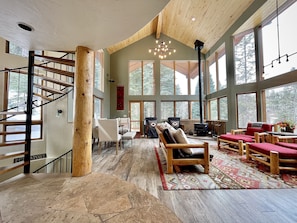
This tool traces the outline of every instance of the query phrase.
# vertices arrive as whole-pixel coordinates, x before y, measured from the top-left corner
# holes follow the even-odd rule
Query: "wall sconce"
[[[61,117],[63,112],[61,109],[57,109],[56,117]]]
[[[106,76],[107,76],[107,81],[111,83],[114,83],[116,81],[110,77],[109,76],[108,72]]]

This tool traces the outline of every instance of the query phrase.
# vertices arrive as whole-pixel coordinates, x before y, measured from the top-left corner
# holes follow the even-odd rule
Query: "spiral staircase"
[[[0,75],[6,75],[7,78],[12,72],[17,73],[21,78],[27,77],[27,98],[24,102],[6,109],[0,112],[0,175],[19,168],[24,168],[24,173],[30,173],[31,145],[31,131],[32,125],[38,123],[34,120],[32,120],[32,111],[37,108],[44,106],[52,102],[64,97],[73,90],[75,63],[75,52],[47,52],[47,55],[39,55],[30,50],[28,61],[28,67],[23,67],[11,69],[7,69],[0,71]],[[25,126],[25,130],[21,131],[13,130],[15,128],[8,128],[15,126]],[[9,136],[22,136],[17,138],[25,138],[21,140],[8,140]],[[17,116],[21,116],[26,118],[17,119]],[[12,161],[16,159],[20,159],[17,163]],[[22,146],[19,145],[24,145],[22,150]]]

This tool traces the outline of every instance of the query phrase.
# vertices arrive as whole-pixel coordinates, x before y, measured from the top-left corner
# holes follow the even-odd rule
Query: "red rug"
[[[268,172],[259,168],[258,164],[254,162],[246,162],[244,156],[240,156],[236,153],[228,150],[217,150],[215,146],[210,146],[210,154],[214,154],[210,167],[210,174],[203,174],[203,167],[198,165],[182,167],[181,172],[172,174],[166,174],[166,160],[159,148],[155,146],[155,152],[159,167],[161,181],[164,190],[186,190],[219,189],[268,189],[291,188],[297,188],[297,175],[292,174],[272,175]]]

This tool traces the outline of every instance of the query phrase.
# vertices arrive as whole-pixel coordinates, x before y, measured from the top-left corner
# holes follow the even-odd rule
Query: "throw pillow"
[[[175,138],[174,137],[170,131],[168,130],[170,129],[164,129],[163,132],[162,132],[165,139],[168,144],[175,144],[176,142]],[[180,153],[179,149],[174,149],[173,152],[173,158],[180,158]]]
[[[189,142],[186,135],[185,135],[184,131],[180,128],[179,127],[173,135],[175,139],[177,142],[178,143],[185,144],[189,144]],[[191,154],[192,153],[190,148],[185,148],[181,150],[184,151],[182,152],[189,154]]]

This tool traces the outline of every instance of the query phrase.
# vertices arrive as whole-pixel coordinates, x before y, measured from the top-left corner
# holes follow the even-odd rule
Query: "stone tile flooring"
[[[92,173],[83,177],[72,177],[67,174],[38,174],[26,175],[22,174],[0,184],[0,223],[9,222],[34,222],[38,223],[45,222],[78,222],[82,223],[89,222],[167,222],[180,222],[176,215],[165,206],[156,198],[147,192],[137,187],[133,184],[122,180],[114,176],[100,173]]]

